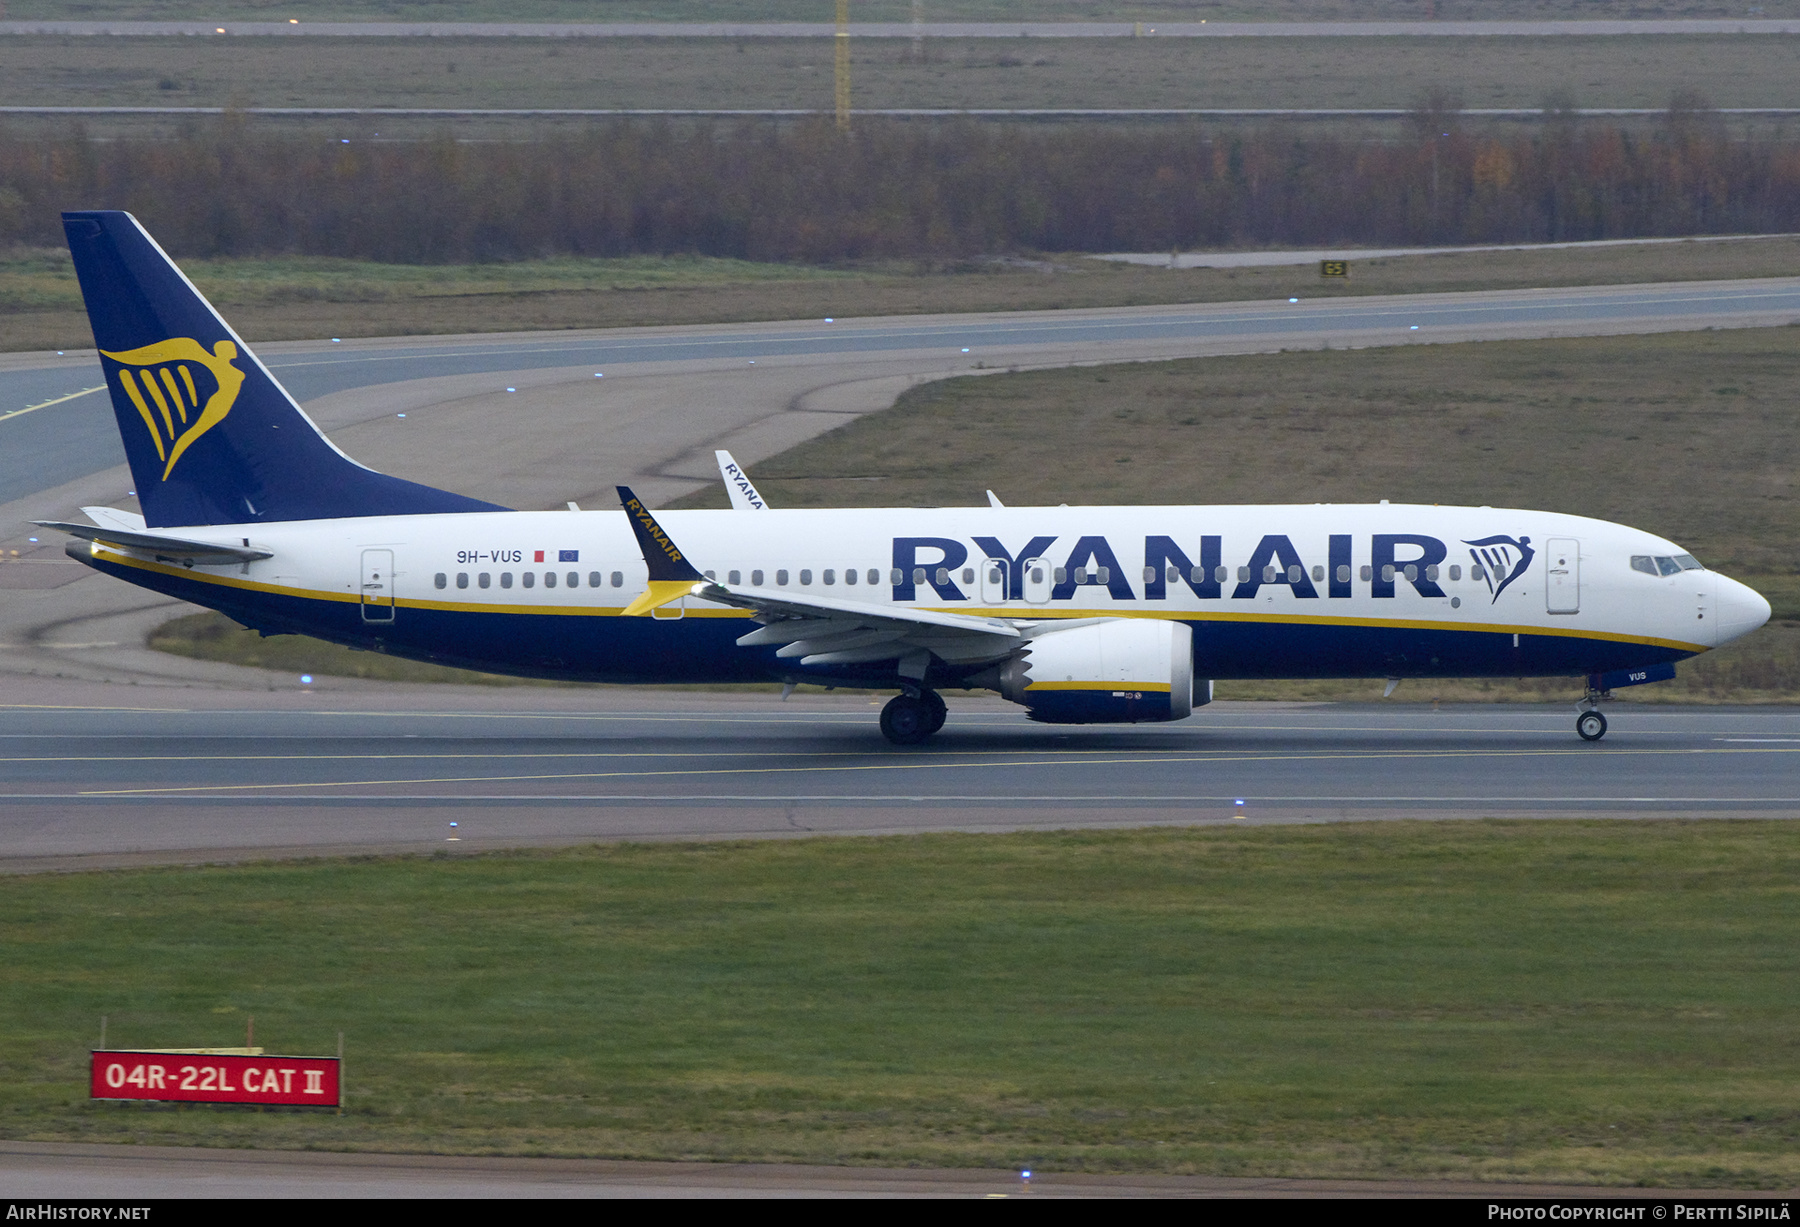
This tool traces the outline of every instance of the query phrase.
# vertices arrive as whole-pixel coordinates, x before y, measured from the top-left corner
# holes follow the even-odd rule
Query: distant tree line
[[[29,138],[0,134],[0,245],[61,245],[58,211],[71,208],[129,208],[177,255],[323,254],[416,263],[687,252],[761,260],[828,262],[875,257],[952,257],[1016,251],[1164,250],[1245,245],[1414,244],[1551,241],[1713,233],[1800,231],[1800,137],[1734,137],[1704,108],[1675,105],[1658,125],[1636,128],[1554,114],[1525,134],[1481,134],[1457,125],[1454,113],[1421,112],[1401,140],[1180,126],[1129,128],[861,122],[847,138],[826,124],[604,122],[578,134],[529,142],[343,142],[264,131],[234,116],[178,139]]]

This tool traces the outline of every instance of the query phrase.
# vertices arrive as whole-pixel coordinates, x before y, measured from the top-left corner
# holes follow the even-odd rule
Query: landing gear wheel
[[[1582,739],[1588,741],[1599,741],[1605,734],[1608,727],[1607,719],[1600,711],[1587,711],[1579,716],[1577,722],[1577,732]]]
[[[929,738],[941,724],[941,717],[934,715],[933,708],[925,700],[902,694],[890,700],[881,712],[880,727],[887,739],[898,745],[917,745]]]
[[[947,720],[947,706],[943,699],[934,691],[926,690],[921,693],[920,699],[926,706],[930,717],[929,731],[932,735],[941,730]]]

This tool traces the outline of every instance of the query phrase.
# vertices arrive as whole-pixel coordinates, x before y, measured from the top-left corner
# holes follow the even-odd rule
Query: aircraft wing
[[[917,609],[900,609],[834,598],[702,581],[694,586],[691,594],[706,601],[752,610],[764,625],[735,641],[742,647],[783,644],[776,656],[786,659],[797,658],[802,665],[853,664],[884,660],[927,651],[950,663],[973,663],[1004,658],[1024,642],[1024,632],[1005,620]]]
[[[951,663],[977,663],[1004,658],[1024,641],[1024,632],[1005,620],[918,609],[903,609],[829,597],[719,583],[702,575],[628,488],[620,486],[618,494],[645,558],[648,575],[647,589],[624,609],[623,616],[641,615],[686,596],[753,611],[764,626],[736,640],[741,647],[782,644],[778,658],[799,658],[803,665],[850,664],[909,657],[924,663],[927,652]]]
[[[188,565],[230,565],[267,559],[274,555],[268,550],[223,545],[118,528],[50,521],[32,521],[36,525],[57,530],[78,538],[151,554],[159,561],[182,563]]]

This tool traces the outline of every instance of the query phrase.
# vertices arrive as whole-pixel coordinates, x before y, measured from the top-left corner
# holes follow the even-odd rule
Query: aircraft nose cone
[[[1720,576],[1718,582],[1716,605],[1716,624],[1717,644],[1721,645],[1744,636],[1764,625],[1771,615],[1771,604],[1759,593],[1742,583]]]

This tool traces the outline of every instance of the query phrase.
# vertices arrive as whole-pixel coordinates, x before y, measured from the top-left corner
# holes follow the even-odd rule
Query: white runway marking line
[[[245,790],[252,791],[413,785],[593,779],[902,771],[1132,765],[1204,765],[1265,762],[1432,758],[1488,758],[1569,757],[1596,753],[1592,747],[1572,747],[1560,750],[1482,751],[1446,751],[1415,754],[1397,753],[1269,754],[1210,757],[1174,753],[1146,757],[1037,759],[1011,762],[945,762],[938,758],[839,766],[704,768],[672,770],[456,776],[385,780],[374,779],[256,784],[236,783],[212,785],[162,786],[80,790],[74,796],[140,796]],[[1800,754],[1800,749],[1735,750],[1715,749],[1648,749],[1611,751],[1612,756],[1688,754]]]
[[[565,803],[740,803],[777,806],[801,802],[846,803],[876,810],[902,804],[985,803],[1003,807],[1030,804],[1100,805],[1123,810],[1180,809],[1217,805],[1230,808],[1239,798],[1252,805],[1302,806],[1451,805],[1479,808],[1531,809],[1551,805],[1617,805],[1800,806],[1800,797],[1580,796],[1548,796],[1497,801],[1491,795],[1455,796],[1370,795],[1363,796],[1263,795],[1244,793],[1184,797],[1057,794],[869,794],[601,793],[463,793],[452,796],[432,793],[370,793],[331,795],[330,802],[422,803],[441,808],[447,801],[461,804],[528,803],[535,807]],[[88,794],[0,793],[0,801],[77,801]],[[286,800],[258,794],[220,794],[194,800],[280,805]],[[309,798],[292,798],[297,805],[313,804]]]
[[[3,421],[82,397],[105,389],[105,384],[85,389],[9,412],[0,413],[0,421]]]

